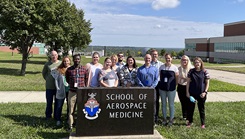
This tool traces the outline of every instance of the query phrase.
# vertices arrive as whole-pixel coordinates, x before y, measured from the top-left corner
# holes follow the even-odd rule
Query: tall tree
[[[84,16],[82,10],[77,10],[75,6],[70,4],[67,0],[27,0],[0,0],[0,34],[5,44],[9,45],[12,49],[17,48],[22,54],[22,62],[21,71],[20,75],[25,75],[27,60],[34,41],[44,42],[48,45],[50,45],[52,49],[56,50],[61,49],[68,51],[71,45],[76,47],[88,45],[91,41],[89,32],[93,29],[90,28],[91,23],[84,20]],[[73,44],[77,44],[76,46]]]
[[[161,49],[160,54],[162,56],[164,56],[166,52],[166,50],[165,49]]]

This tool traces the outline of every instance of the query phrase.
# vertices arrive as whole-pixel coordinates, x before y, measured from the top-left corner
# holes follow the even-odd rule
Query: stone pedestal
[[[144,88],[138,87],[136,88],[79,88],[78,92],[77,111],[76,136],[99,136],[122,135],[147,135],[153,134],[153,130],[154,122],[153,115],[154,89],[150,88]]]

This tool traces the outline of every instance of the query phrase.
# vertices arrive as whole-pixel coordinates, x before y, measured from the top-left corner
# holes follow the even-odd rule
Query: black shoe
[[[74,128],[70,127],[67,129],[67,132],[72,132],[72,129]]]

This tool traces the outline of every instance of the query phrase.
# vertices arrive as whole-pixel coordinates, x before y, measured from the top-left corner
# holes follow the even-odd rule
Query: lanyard
[[[146,66],[146,80],[148,80],[149,73],[150,67],[148,69]]]
[[[78,83],[79,73],[79,69],[76,69],[76,83]]]
[[[171,66],[172,65],[168,66],[167,67],[165,63],[165,70],[168,70],[169,70]],[[168,67],[168,69],[166,68]]]

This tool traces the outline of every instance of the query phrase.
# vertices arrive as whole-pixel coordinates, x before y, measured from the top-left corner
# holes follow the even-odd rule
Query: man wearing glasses
[[[154,116],[155,114],[155,122],[156,124],[160,121],[158,121],[159,113],[159,95],[160,97],[159,91],[159,87],[160,83],[159,85],[160,80],[160,76],[158,76],[158,83],[156,87],[155,88],[156,92],[155,90],[156,94],[156,102],[155,107],[156,105],[156,110]],[[155,49],[154,48],[151,52],[152,59],[151,64],[153,66],[155,66],[159,71],[160,66],[164,64],[162,62],[158,60],[158,51]]]
[[[124,54],[121,52],[119,53],[118,54],[118,62],[115,64],[121,68],[122,67],[127,63],[123,62],[124,58]]]

